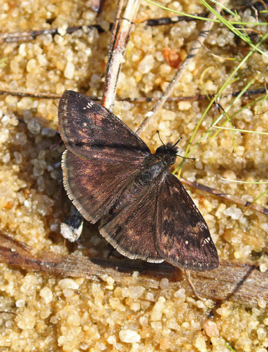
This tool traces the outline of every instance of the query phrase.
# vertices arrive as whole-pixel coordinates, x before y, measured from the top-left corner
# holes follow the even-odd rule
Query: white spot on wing
[[[197,223],[196,226],[197,227],[202,230],[205,229],[207,229],[207,227],[205,223],[200,221],[200,222]]]
[[[204,239],[202,245],[203,246],[207,244],[212,240],[210,239],[212,238],[208,237]]]
[[[86,110],[91,108],[94,104],[93,102],[88,102],[86,106],[82,108],[84,109],[82,110]]]

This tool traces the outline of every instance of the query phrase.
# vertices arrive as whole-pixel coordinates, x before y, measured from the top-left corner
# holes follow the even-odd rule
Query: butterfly
[[[164,260],[178,267],[193,270],[210,270],[218,267],[219,263],[217,251],[209,232],[208,226],[191,198],[179,180],[170,172],[169,167],[176,162],[177,147],[170,143],[160,146],[153,155],[144,141],[110,111],[81,94],[73,91],[65,91],[59,103],[59,130],[66,149],[62,157],[63,182],[69,198],[84,218],[92,223],[99,222],[99,233],[119,252],[130,259],[141,259],[150,262],[159,263]]]

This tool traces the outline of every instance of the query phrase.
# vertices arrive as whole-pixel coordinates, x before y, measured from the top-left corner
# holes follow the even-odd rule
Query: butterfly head
[[[171,143],[168,143],[161,146],[156,150],[155,155],[157,158],[162,159],[165,164],[168,165],[172,165],[176,162],[177,147]]]

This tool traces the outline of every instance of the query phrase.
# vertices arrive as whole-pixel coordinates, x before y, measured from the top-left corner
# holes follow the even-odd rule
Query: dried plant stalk
[[[192,182],[182,178],[179,179],[182,183],[194,188],[198,189],[215,196],[228,200],[233,203],[236,204],[244,206],[261,213],[268,215],[268,209],[258,204],[252,203],[242,199],[236,196],[220,191],[219,190],[196,182]]]
[[[208,21],[204,23],[204,24],[198,36],[194,42],[186,58],[182,64],[177,71],[172,80],[157,102],[152,109],[152,110],[147,113],[144,120],[137,130],[136,133],[140,136],[166,101],[169,95],[171,94],[175,87],[179,82],[181,78],[186,71],[188,66],[193,60],[210,32],[211,28],[212,28],[214,23],[212,21]],[[219,12],[221,9],[220,5],[215,6],[215,11]],[[211,19],[215,17],[211,12],[208,17]],[[219,4],[223,3],[225,0],[221,0],[217,2]]]
[[[109,56],[106,71],[106,75],[102,105],[111,110],[113,109],[113,105],[115,100],[116,90],[118,79],[122,64],[124,61],[124,56],[129,38],[133,25],[139,6],[140,0],[129,0],[128,2],[122,19],[120,21],[117,17],[114,24],[113,31],[109,51]],[[120,0],[118,8],[118,14],[121,12],[122,2]]]
[[[169,289],[176,289],[178,284],[183,285],[190,291],[190,286],[184,279],[183,275],[180,269],[166,263],[160,264],[151,264],[143,261],[98,259],[72,255],[64,256],[49,252],[45,252],[35,255],[31,254],[31,248],[0,232],[0,262],[4,263],[28,270],[39,271],[61,276],[82,277],[96,281],[105,281],[108,275],[113,278],[117,284],[121,284],[125,285],[132,284],[142,285],[154,289],[160,289],[160,278],[168,278],[170,282]],[[256,266],[248,264],[240,264],[222,261],[218,269],[202,272],[192,272],[192,280],[196,290],[199,295],[213,300],[224,300],[226,299],[251,306],[257,305],[259,299],[268,300],[268,273],[261,273]],[[140,275],[133,277],[133,271],[138,271]]]
[[[62,95],[58,94],[48,93],[35,93],[19,91],[16,91],[5,89],[0,90],[0,95],[7,95],[23,97],[27,97],[47,99],[60,99]],[[215,94],[211,94],[209,95],[200,95],[180,97],[168,97],[166,101],[170,102],[191,101],[201,101],[210,99],[214,99]],[[157,100],[159,98],[153,97],[141,97],[137,98],[116,98],[117,101],[125,101],[142,103],[147,102],[152,102]],[[241,96],[250,98],[251,96],[267,94],[267,88],[260,88],[258,89],[251,89],[244,92]],[[237,90],[235,91],[229,92],[221,94],[221,97],[226,97],[230,96],[235,97],[241,94],[242,90]],[[89,96],[90,99],[94,101],[101,101],[102,99],[101,97]]]

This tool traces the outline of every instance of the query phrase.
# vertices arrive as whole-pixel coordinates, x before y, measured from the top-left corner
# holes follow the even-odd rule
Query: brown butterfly
[[[65,91],[60,101],[59,108],[59,131],[67,149],[63,154],[62,163],[64,179],[64,186],[70,199],[86,220],[95,223],[100,220],[99,231],[115,249],[127,257],[134,259],[142,259],[150,262],[159,263],[164,260],[178,267],[196,270],[210,270],[218,267],[219,262],[216,248],[211,238],[206,222],[179,180],[169,172],[170,165],[175,164],[177,148],[170,143],[160,146],[153,155],[146,144],[116,116],[105,108],[79,93],[72,91]]]

